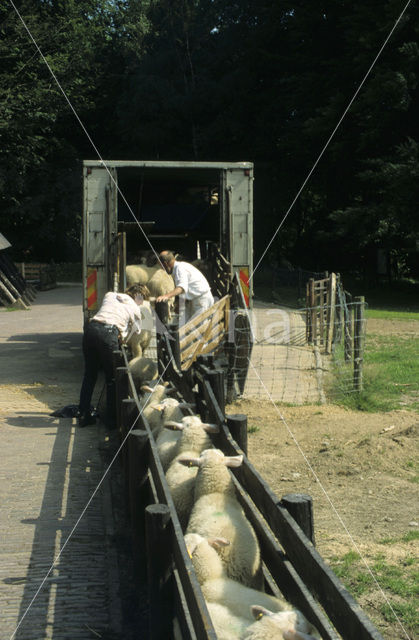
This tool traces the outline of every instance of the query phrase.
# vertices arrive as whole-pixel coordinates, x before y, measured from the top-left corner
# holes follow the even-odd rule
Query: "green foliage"
[[[261,255],[402,10],[397,0],[385,0],[377,13],[376,2],[289,3],[212,0],[67,0],[63,2],[23,1],[20,7],[21,15],[102,158],[145,159],[248,160],[256,162],[255,201],[255,258]],[[417,8],[410,6],[271,246],[273,252],[311,270],[355,271],[362,276],[375,275],[377,248],[388,252],[394,268],[405,274],[419,273],[419,261],[415,246],[419,222],[416,214],[419,168],[417,118],[419,54]],[[77,238],[80,224],[81,194],[80,159],[98,156],[15,12],[8,5],[0,9],[0,137],[0,211],[2,232],[12,241],[17,254],[27,253],[32,259],[79,260]]]

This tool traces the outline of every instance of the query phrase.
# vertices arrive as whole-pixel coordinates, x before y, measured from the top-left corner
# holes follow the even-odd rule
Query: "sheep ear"
[[[195,467],[193,466],[199,467],[200,465],[200,459],[198,458],[185,457],[183,458],[178,458],[177,462],[185,466],[190,467]]]
[[[202,427],[207,433],[211,433],[215,434],[220,432],[218,425],[210,423],[202,423]]]
[[[178,430],[182,431],[184,429],[184,425],[182,423],[174,421],[166,421],[163,426],[168,429],[174,430]]]
[[[258,605],[253,605],[251,606],[251,610],[253,617],[257,620],[258,620],[264,616],[273,616],[272,612],[262,606]]]
[[[211,537],[213,538],[208,538],[208,544],[215,549],[216,549],[230,545],[230,541],[228,539],[220,537]]]
[[[153,393],[153,388],[148,385],[143,385],[140,387],[140,391],[142,392],[146,392]]]
[[[233,456],[227,457],[227,455],[224,459],[224,464],[229,467],[238,467],[242,464],[243,460],[243,456],[241,455],[237,455],[239,456]]]

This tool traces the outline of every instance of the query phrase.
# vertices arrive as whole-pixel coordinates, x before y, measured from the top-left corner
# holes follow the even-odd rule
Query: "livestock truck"
[[[244,305],[252,307],[252,283],[249,279],[253,266],[253,163],[244,162],[122,161],[84,160],[83,165],[83,215],[82,238],[83,260],[83,313],[86,321],[98,310],[105,292],[125,290],[125,265],[155,260],[155,255],[164,249],[170,249],[189,262],[199,258],[212,269],[212,285],[216,286],[214,268],[218,264],[218,281],[232,279],[240,282]]]

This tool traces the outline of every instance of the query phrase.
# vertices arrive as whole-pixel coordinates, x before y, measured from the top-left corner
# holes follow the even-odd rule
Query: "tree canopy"
[[[0,175],[1,229],[20,256],[61,261],[77,259],[81,209],[81,159],[97,157],[91,140],[104,158],[255,161],[255,219],[255,254],[262,254],[406,5],[398,0],[326,1],[321,3],[256,0],[34,0],[23,0],[18,8],[22,20],[9,2],[0,7]],[[270,249],[305,268],[343,271],[363,267],[379,248],[391,253],[404,272],[418,276],[419,217],[416,212],[418,184],[418,82],[419,61],[417,8],[410,3],[325,151]]]

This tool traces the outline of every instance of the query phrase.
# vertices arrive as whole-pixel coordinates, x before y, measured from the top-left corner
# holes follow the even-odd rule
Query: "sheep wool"
[[[181,435],[181,429],[173,423],[180,423],[185,425],[195,423],[200,424],[201,420],[199,416],[183,416],[180,407],[177,408],[172,405],[167,404],[163,412],[163,425],[168,424],[167,428],[163,429],[159,435],[156,442],[158,452],[163,469],[167,471],[176,454],[176,444]],[[179,412],[176,415],[176,410]]]
[[[249,624],[248,620],[243,619],[235,615],[225,606],[221,604],[209,602],[207,605],[208,611],[217,636],[217,640],[238,640],[245,631]]]
[[[249,625],[254,619],[251,609],[251,605],[260,605],[274,612],[278,612],[292,609],[291,605],[287,601],[243,585],[228,577],[221,559],[216,550],[220,545],[227,546],[228,541],[223,539],[208,540],[193,534],[195,538],[189,538],[185,535],[185,543],[191,556],[192,562],[205,599],[209,602],[217,602],[227,606],[233,614],[248,620]]]
[[[150,303],[148,300],[144,300],[140,307],[141,316],[142,322],[140,334],[136,333],[131,335],[127,341],[128,346],[130,347],[133,358],[144,355],[145,351],[149,346],[154,325]]]
[[[157,365],[155,361],[149,358],[138,356],[129,361],[128,366],[132,376],[135,387],[138,391],[146,381],[151,381],[157,378],[158,372]]]
[[[199,467],[195,484],[195,503],[193,507],[187,528],[187,533],[197,533],[205,537],[224,537],[230,541],[230,545],[219,550],[228,576],[247,586],[263,590],[263,580],[259,544],[254,530],[235,496],[234,486],[226,465],[235,466],[241,463],[237,458],[226,458],[221,451],[214,449],[203,451],[199,459],[183,459],[182,464],[195,464]]]
[[[137,283],[145,285],[150,279],[157,270],[161,267],[158,265],[151,267],[144,265],[126,265],[126,280],[127,286]]]
[[[179,439],[175,443],[173,449],[175,455],[166,473],[166,478],[174,503],[181,526],[185,530],[194,500],[194,487],[197,471],[197,467],[186,467],[178,462],[179,456],[193,457],[199,455],[203,450],[213,446],[207,431],[217,432],[220,430],[214,425],[208,425],[204,423],[191,420],[197,416],[190,417],[186,416],[183,420]]]
[[[140,405],[153,404],[157,404],[163,400],[167,396],[170,391],[169,383],[165,382],[165,383],[155,385],[154,388],[147,384],[143,384],[140,388],[142,395],[140,399]]]

